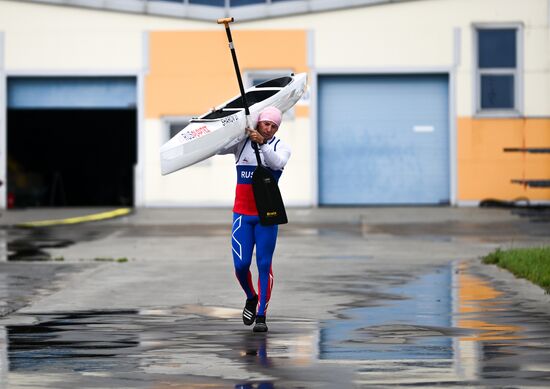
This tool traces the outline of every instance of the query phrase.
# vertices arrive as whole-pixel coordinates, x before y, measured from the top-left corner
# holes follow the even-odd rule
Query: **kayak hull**
[[[249,104],[250,117],[246,117],[241,97],[237,96],[196,119],[192,119],[190,123],[160,148],[161,170],[162,175],[166,175],[197,163],[230,148],[244,139],[246,135],[245,129],[248,125],[255,128],[259,113],[268,106],[275,106],[284,113],[294,106],[305,92],[307,77],[305,72],[295,75],[274,79],[250,88],[246,92],[247,100]]]

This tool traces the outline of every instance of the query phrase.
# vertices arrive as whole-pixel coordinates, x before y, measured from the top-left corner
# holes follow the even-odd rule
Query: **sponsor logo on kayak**
[[[225,126],[232,123],[237,121],[238,120],[236,116],[237,115],[230,115],[232,116],[225,117],[221,119],[223,126]]]
[[[182,134],[185,140],[190,141],[197,138],[202,137],[202,136],[211,132],[206,126],[202,126],[202,127],[192,130],[188,131],[187,132]]]

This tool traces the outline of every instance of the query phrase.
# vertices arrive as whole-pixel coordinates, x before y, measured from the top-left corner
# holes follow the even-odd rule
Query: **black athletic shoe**
[[[266,317],[264,316],[257,316],[256,319],[256,323],[254,327],[253,328],[253,332],[267,332],[268,330],[268,328],[266,324]]]
[[[258,297],[257,295],[251,299],[247,299],[246,302],[242,315],[243,323],[248,326],[253,324],[256,318],[256,312],[258,301]]]

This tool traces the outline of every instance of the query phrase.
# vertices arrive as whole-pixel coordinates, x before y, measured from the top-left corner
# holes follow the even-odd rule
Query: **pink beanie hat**
[[[279,127],[282,119],[282,114],[280,110],[275,107],[271,106],[269,106],[262,110],[260,114],[259,113],[258,121],[268,121],[273,123]]]

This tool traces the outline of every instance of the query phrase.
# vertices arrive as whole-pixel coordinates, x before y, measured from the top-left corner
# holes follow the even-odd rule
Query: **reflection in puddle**
[[[408,284],[390,289],[387,293],[400,297],[382,306],[350,309],[341,313],[350,319],[345,321],[335,320],[327,322],[321,331],[321,359],[428,359],[452,357],[454,350],[453,339],[461,341],[506,340],[519,339],[522,328],[516,325],[493,323],[487,321],[488,313],[492,312],[497,313],[506,309],[504,302],[495,300],[503,294],[497,291],[487,282],[478,277],[468,273],[465,262],[455,266],[441,269],[434,273],[427,274]]]
[[[411,283],[388,290],[389,294],[395,295],[395,299],[383,301],[385,305],[366,308],[353,308],[341,312],[349,320],[330,320],[322,326],[320,338],[320,358],[324,360],[358,364],[359,383],[422,385],[438,382],[453,383],[466,381],[470,384],[502,383],[506,385],[550,384],[550,356],[535,366],[526,360],[533,358],[540,362],[540,356],[548,351],[550,336],[547,317],[525,317],[525,311],[513,306],[503,293],[494,289],[490,283],[471,273],[466,263],[457,263],[450,267],[421,277]]]
[[[462,328],[471,328],[481,331],[472,336],[466,337],[462,337],[460,341],[506,340],[519,339],[522,328],[517,325],[491,323],[480,319],[479,311],[488,312],[505,312],[508,308],[503,304],[495,300],[503,295],[501,292],[497,291],[488,283],[480,278],[467,273],[466,264],[458,264],[458,276],[457,283],[460,287],[458,289],[458,317],[457,324]]]
[[[3,383],[8,374],[8,362],[7,355],[8,357],[7,346],[7,334],[5,328],[0,327],[0,388],[3,388],[2,381]]]
[[[362,360],[379,359],[420,359],[449,358],[452,354],[452,342],[450,337],[444,335],[437,329],[450,327],[452,318],[452,298],[449,286],[451,282],[451,268],[426,275],[411,283],[390,289],[388,293],[402,297],[384,306],[349,309],[341,313],[349,320],[334,320],[327,322],[321,331],[321,359],[357,359]]]
[[[131,331],[126,331],[119,327],[115,333],[102,323],[112,322],[118,317],[135,313],[131,311],[126,312],[88,312],[59,315],[43,316],[39,324],[7,326],[9,366],[11,371],[26,370],[35,371],[65,369],[75,371],[84,370],[91,371],[108,369],[112,364],[109,358],[122,355],[126,349],[136,347],[139,343],[139,338]],[[126,326],[121,323],[121,327]]]

